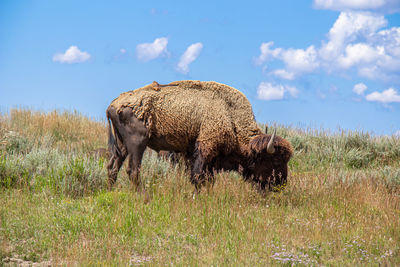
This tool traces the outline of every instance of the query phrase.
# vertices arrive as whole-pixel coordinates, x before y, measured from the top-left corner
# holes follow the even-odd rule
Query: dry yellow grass
[[[12,109],[9,114],[5,116],[3,124],[5,124],[3,127],[16,132],[32,141],[39,141],[42,137],[47,135],[52,137],[54,142],[54,146],[61,149],[82,151],[83,150],[100,146],[106,146],[107,138],[107,134],[104,122],[98,122],[81,115],[77,111],[76,113],[53,111],[48,113],[23,109]]]

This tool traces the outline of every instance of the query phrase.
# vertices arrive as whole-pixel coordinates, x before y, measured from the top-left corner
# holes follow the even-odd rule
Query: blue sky
[[[160,83],[189,79],[221,82],[241,90],[251,102],[257,121],[269,123],[273,122],[297,127],[336,130],[340,129],[366,131],[378,134],[400,134],[400,0],[368,0],[252,1],[116,1],[20,1],[0,0],[0,112],[6,112],[13,107],[23,107],[46,111],[55,109],[77,111],[97,119],[104,119],[105,110],[111,101],[121,93],[156,81]]]

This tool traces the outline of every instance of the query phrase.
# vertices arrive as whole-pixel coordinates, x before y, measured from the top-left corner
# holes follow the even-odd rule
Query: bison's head
[[[259,185],[262,190],[268,187],[272,189],[286,184],[288,172],[288,163],[293,154],[293,150],[289,141],[276,135],[276,129],[272,135],[266,134],[260,134],[252,139],[249,144],[249,154],[248,163],[245,167],[247,176]]]

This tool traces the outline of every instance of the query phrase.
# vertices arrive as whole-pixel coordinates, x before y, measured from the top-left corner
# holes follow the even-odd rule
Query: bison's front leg
[[[205,164],[206,166],[205,159],[200,155],[199,155],[195,158],[194,163],[191,172],[191,180],[192,184],[194,184],[196,191],[197,192],[198,192],[205,181]]]
[[[210,162],[209,157],[204,156],[200,151],[197,145],[197,147],[193,156],[194,160],[191,172],[191,180],[192,184],[194,184],[195,188],[194,195],[200,192],[201,188],[207,181],[207,176],[212,174],[207,171],[208,162],[209,163]]]

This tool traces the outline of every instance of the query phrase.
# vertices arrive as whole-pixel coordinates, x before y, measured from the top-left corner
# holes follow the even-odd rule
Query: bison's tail
[[[121,152],[116,141],[116,135],[115,128],[113,124],[107,111],[106,116],[107,114],[108,126],[108,148],[111,153],[115,156],[120,157],[122,153]]]

